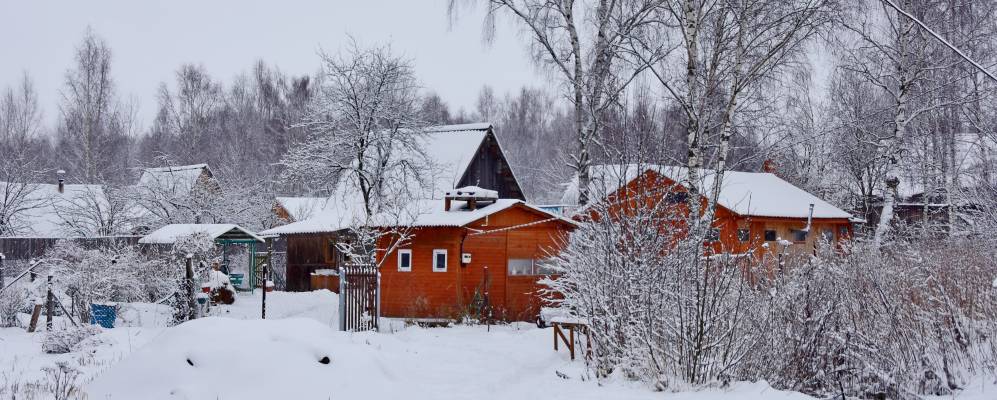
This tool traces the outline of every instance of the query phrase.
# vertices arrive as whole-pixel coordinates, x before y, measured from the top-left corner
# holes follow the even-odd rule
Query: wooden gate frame
[[[362,265],[358,266],[344,266],[339,269],[339,327],[341,331],[347,331],[378,330],[381,307],[380,289],[381,285],[381,273],[375,266]]]

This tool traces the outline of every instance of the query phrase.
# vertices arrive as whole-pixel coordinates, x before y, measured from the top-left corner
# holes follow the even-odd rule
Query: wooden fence
[[[142,236],[109,236],[105,237],[51,238],[29,237],[0,237],[0,253],[4,254],[8,260],[26,260],[42,257],[46,251],[53,247],[61,240],[66,240],[74,242],[84,247],[89,249],[107,246],[116,246],[135,245]]]
[[[380,274],[375,266],[344,266],[339,271],[340,330],[347,331],[378,330],[380,310]]]

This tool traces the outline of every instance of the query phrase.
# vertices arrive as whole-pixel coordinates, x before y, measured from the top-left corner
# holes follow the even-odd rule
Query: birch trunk
[[[894,216],[894,209],[898,195],[898,186],[900,182],[899,159],[906,134],[908,119],[908,104],[912,84],[911,67],[909,63],[910,41],[913,31],[913,22],[898,14],[898,20],[901,28],[898,34],[898,89],[896,99],[896,109],[894,119],[894,130],[891,137],[884,141],[882,147],[887,155],[888,166],[884,179],[883,206],[874,235],[874,244],[879,248],[882,244],[883,239],[889,230]],[[905,8],[910,9],[910,1],[904,1]]]

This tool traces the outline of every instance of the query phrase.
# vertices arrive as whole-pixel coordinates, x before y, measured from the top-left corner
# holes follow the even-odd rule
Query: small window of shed
[[[791,232],[793,239],[793,241],[798,242],[803,242],[807,240],[807,231],[797,229],[793,229]]]
[[[742,243],[747,243],[750,239],[750,233],[749,229],[739,229],[737,230],[737,234],[738,240]]]
[[[764,240],[767,241],[776,241],[777,239],[777,232],[774,230],[765,230],[764,233]]]

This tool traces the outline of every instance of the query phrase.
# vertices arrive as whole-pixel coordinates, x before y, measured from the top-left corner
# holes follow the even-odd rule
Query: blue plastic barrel
[[[116,309],[114,305],[96,304],[91,304],[91,317],[90,324],[98,324],[104,328],[113,328],[116,317]]]

